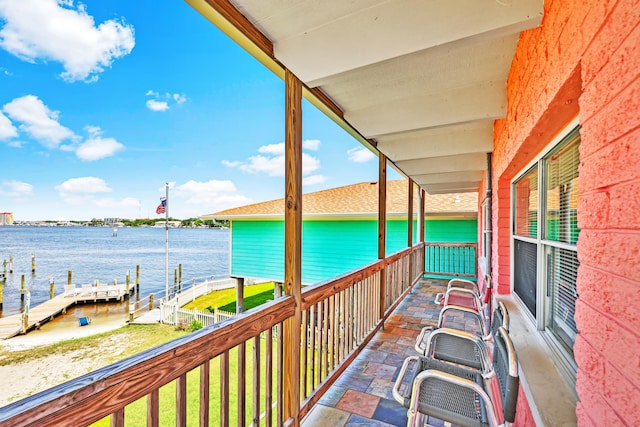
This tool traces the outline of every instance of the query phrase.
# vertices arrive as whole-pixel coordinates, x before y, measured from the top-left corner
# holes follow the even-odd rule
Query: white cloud
[[[176,103],[181,104],[185,102],[186,102],[187,99],[185,95],[175,93],[171,95],[172,98]]]
[[[307,140],[303,141],[303,148],[309,150],[313,151],[317,151],[319,148],[321,144],[320,140],[312,139],[314,140]]]
[[[172,106],[169,104],[177,104],[179,105],[184,103],[188,100],[184,94],[172,93],[166,93],[162,96],[158,91],[148,90],[144,95],[148,97],[152,97],[152,99],[147,100],[146,103],[147,108],[153,111],[159,112],[160,111],[167,111]]]
[[[284,176],[285,168],[285,142],[265,145],[258,147],[258,152],[262,153],[248,158],[246,162],[223,160],[222,164],[229,167],[238,167],[242,172],[253,173],[264,173],[270,176],[279,177]],[[319,159],[307,153],[302,153],[302,170],[303,175],[307,175],[319,169],[321,164]],[[310,149],[316,149],[320,146],[320,141],[312,140],[308,140]],[[303,149],[307,148],[303,142]]]
[[[285,153],[285,144],[286,143],[282,142],[281,143],[264,145],[258,148],[258,152],[262,153],[266,153],[274,155],[284,155]]]
[[[319,174],[315,175],[313,175],[303,178],[302,182],[303,186],[311,186],[319,184],[325,182],[327,179],[327,177],[323,175]]]
[[[54,189],[60,193],[69,194],[89,194],[111,192],[112,190],[106,183],[104,180],[94,177],[82,177],[78,178],[72,178],[63,182],[63,183],[54,187]]]
[[[357,147],[351,149],[347,151],[348,157],[349,160],[356,163],[363,163],[367,162],[376,158],[375,154],[363,147]]]
[[[101,135],[102,131],[100,127],[94,126],[86,126],[85,129],[89,135],[89,138],[79,145],[76,151],[76,156],[80,159],[86,161],[93,161],[112,156],[118,151],[124,149],[124,145],[120,143],[113,138],[103,138]]]
[[[239,194],[232,181],[226,180],[212,180],[205,182],[201,182],[190,180],[184,184],[174,187],[171,194],[175,196],[173,204],[182,202],[175,202],[175,198],[182,199],[185,204],[197,207],[199,212],[208,213],[246,204],[252,201],[248,198]]]
[[[3,110],[9,117],[15,121],[20,122],[19,129],[25,132],[38,141],[47,148],[57,148],[62,141],[75,138],[76,136],[71,130],[62,125],[58,122],[59,112],[50,110],[40,99],[33,95],[27,95],[22,97],[13,99],[12,101],[4,105]]]
[[[0,16],[4,21],[4,25],[0,32],[0,47],[19,58],[28,62],[47,61],[51,60],[61,63],[64,69],[60,76],[65,80],[71,82],[79,80],[90,82],[98,80],[98,74],[111,65],[114,60],[130,53],[135,44],[133,27],[122,20],[109,20],[96,25],[93,17],[87,13],[85,5],[79,3],[75,7],[73,0],[0,0]]]
[[[151,99],[146,101],[146,104],[147,108],[153,111],[165,111],[169,109],[168,103],[164,101],[157,101],[153,99]]]
[[[13,125],[9,119],[0,111],[0,140],[12,138],[17,136],[17,129]]]
[[[33,186],[30,184],[24,182],[12,180],[7,180],[0,183],[0,194],[10,197],[19,198],[25,198],[31,196],[33,193]]]
[[[236,167],[240,166],[241,162],[240,161],[236,161],[222,160],[221,162],[224,166],[231,167]]]
[[[253,173],[264,173],[270,176],[284,176],[285,156],[269,157],[258,155],[249,157],[248,163],[240,164],[239,168],[244,172]]]

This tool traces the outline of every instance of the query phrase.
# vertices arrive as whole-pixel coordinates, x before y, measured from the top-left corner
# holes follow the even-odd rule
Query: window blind
[[[549,323],[549,327],[570,353],[573,354],[573,345],[575,341],[575,337],[578,332],[574,318],[575,312],[575,303],[578,296],[576,285],[577,272],[579,264],[576,251],[554,247],[549,247],[548,256],[547,276],[549,283],[547,289],[548,296],[551,300],[551,306]]]
[[[538,168],[536,166],[515,183],[515,227],[514,234],[527,237],[536,238],[538,227],[538,206],[539,202],[538,191]]]
[[[579,165],[579,145],[580,141],[579,136],[546,158],[546,179],[545,238],[549,240],[573,244],[577,242],[579,231],[577,223],[577,210],[579,187],[578,169]]]

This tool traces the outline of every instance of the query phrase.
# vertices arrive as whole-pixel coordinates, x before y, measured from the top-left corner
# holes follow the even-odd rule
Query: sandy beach
[[[126,347],[127,342],[118,342],[116,338],[107,338],[102,346],[109,352],[98,352],[94,349],[77,350],[60,354],[54,354],[26,362],[12,363],[0,366],[0,378],[2,378],[2,393],[0,393],[0,406],[4,406],[12,402],[31,395],[106,365]],[[31,349],[39,346],[51,344],[66,340],[94,335],[99,333],[115,330],[127,324],[123,317],[117,318],[98,318],[94,320],[87,326],[61,327],[55,321],[44,325],[40,330],[32,331],[27,334],[0,341],[0,360],[4,361],[11,358],[12,352]]]

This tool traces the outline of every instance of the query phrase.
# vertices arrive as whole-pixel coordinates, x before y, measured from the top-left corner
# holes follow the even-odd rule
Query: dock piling
[[[138,264],[136,267],[136,289],[135,291],[137,295],[139,295],[140,287],[140,267]],[[137,300],[139,300],[139,296],[137,296]]]
[[[72,270],[68,270],[68,273],[67,284],[70,285],[72,284]]]
[[[149,309],[150,311],[154,309],[154,295],[152,292],[149,296]]]
[[[12,255],[10,255],[9,266],[9,273],[12,274],[13,272],[13,260]]]
[[[4,281],[0,281],[0,312],[2,311],[3,305],[3,287]]]
[[[22,275],[21,276],[21,291],[20,289],[21,297],[21,301],[24,301],[25,293],[25,278],[24,274]]]
[[[178,291],[177,271],[177,269],[174,269],[174,284],[173,291],[175,295]]]
[[[50,299],[53,299],[55,295],[54,288],[55,287],[54,282],[54,278],[52,277],[51,276],[49,280],[50,284]]]
[[[32,254],[32,267],[31,269],[32,273],[35,273],[35,254]]]

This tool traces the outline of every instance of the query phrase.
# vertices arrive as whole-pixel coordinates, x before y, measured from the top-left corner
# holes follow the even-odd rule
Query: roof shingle
[[[303,216],[377,216],[378,210],[378,182],[362,182],[360,183],[304,194],[302,202],[303,210]],[[432,195],[426,194],[425,203],[425,214],[470,214],[477,213],[478,193],[460,193],[458,194],[444,194]],[[284,198],[252,204],[201,216],[206,219],[226,219],[272,217],[284,216]],[[408,183],[404,180],[387,181],[387,198],[386,209],[388,217],[401,214],[407,214],[407,203]],[[418,206],[417,190],[414,191],[414,212],[417,212]]]

